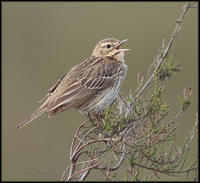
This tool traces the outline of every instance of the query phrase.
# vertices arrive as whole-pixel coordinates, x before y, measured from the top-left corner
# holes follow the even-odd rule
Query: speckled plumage
[[[52,116],[58,113],[68,109],[75,109],[80,111],[84,114],[90,113],[101,113],[107,106],[112,104],[116,97],[119,91],[121,84],[125,77],[127,72],[127,66],[124,61],[124,51],[127,51],[129,49],[121,49],[120,46],[127,40],[120,41],[112,38],[108,38],[99,42],[94,49],[91,57],[90,57],[83,62],[75,66],[66,74],[57,81],[48,91],[48,92],[40,101],[46,100],[41,106],[38,110],[31,115],[16,128],[20,128],[24,126],[45,112],[49,112],[49,116]]]

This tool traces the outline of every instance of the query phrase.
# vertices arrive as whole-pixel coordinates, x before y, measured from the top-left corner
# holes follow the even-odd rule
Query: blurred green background
[[[132,50],[126,54],[126,60],[128,67],[128,75],[122,86],[122,91],[125,96],[131,89],[135,90],[136,86],[136,77],[138,72],[145,76],[149,67],[157,53],[163,38],[169,39],[181,10],[184,2],[2,2],[2,100],[2,180],[7,181],[47,181],[49,180],[54,181],[59,180],[65,167],[69,165],[69,151],[73,135],[78,125],[85,119],[78,111],[67,111],[49,119],[45,114],[26,127],[18,131],[15,129],[18,123],[22,121],[38,107],[37,101],[45,94],[48,88],[75,65],[87,58],[91,54],[93,49],[97,42],[104,38],[111,37],[118,39],[123,39],[127,38],[130,40],[123,46]],[[161,83],[167,87],[164,93],[164,97],[168,99],[169,106],[171,107],[171,117],[179,111],[178,104],[176,99],[178,95],[182,94],[183,88],[191,85],[193,89],[192,102],[191,106],[179,120],[180,125],[177,134],[176,142],[181,145],[185,137],[188,135],[194,124],[195,119],[195,115],[198,109],[198,86],[197,81],[198,67],[198,9],[196,8],[189,11],[183,21],[181,34],[177,38],[173,47],[175,59],[181,62],[183,71],[179,73],[174,80],[168,81]],[[197,135],[192,144],[192,150],[188,159],[191,160],[197,156]],[[102,180],[102,173],[93,171],[87,180]],[[163,176],[161,180],[185,180],[186,175],[180,175],[177,177],[171,177]]]

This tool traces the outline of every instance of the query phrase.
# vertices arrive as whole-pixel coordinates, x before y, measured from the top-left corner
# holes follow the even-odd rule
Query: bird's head
[[[124,52],[129,50],[131,49],[122,49],[121,46],[122,44],[128,40],[129,39],[125,39],[121,41],[118,40],[113,38],[108,38],[101,40],[95,47],[93,51],[92,56],[105,58],[106,57],[112,58],[113,59],[117,61],[123,62],[124,60]]]

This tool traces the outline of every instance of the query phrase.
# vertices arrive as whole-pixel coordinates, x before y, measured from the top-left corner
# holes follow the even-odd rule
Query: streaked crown
[[[124,51],[128,51],[130,49],[122,49],[120,48],[122,44],[128,40],[129,39],[127,39],[120,41],[116,39],[112,38],[108,38],[101,40],[95,47],[93,51],[92,56],[99,57],[104,57],[102,58],[109,57],[116,60],[117,61],[123,61]]]

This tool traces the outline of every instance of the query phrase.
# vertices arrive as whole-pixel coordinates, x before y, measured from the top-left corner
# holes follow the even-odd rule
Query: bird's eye
[[[109,44],[107,44],[106,47],[109,48],[112,46]]]

